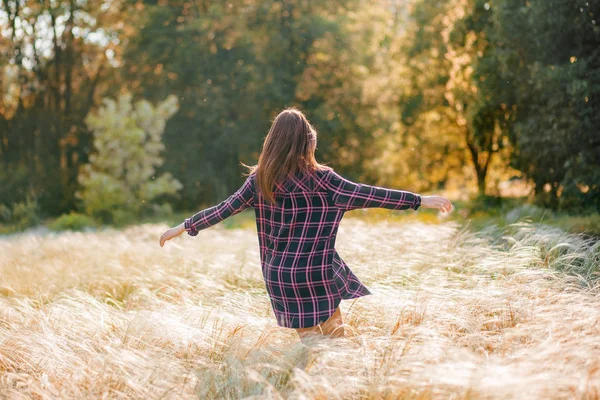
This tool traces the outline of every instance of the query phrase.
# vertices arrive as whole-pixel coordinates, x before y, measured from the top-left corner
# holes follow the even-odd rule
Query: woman
[[[266,287],[279,326],[295,329],[302,340],[314,334],[338,337],[345,335],[339,306],[342,299],[354,299],[371,293],[353,273],[334,248],[339,224],[345,212],[360,208],[378,207],[399,210],[425,208],[435,208],[445,212],[451,211],[452,205],[449,200],[439,196],[423,196],[414,193],[354,183],[340,176],[331,168],[318,163],[315,158],[317,133],[299,110],[290,108],[281,112],[275,119],[265,139],[257,165],[252,167],[246,180],[239,190],[220,204],[196,213],[178,226],[168,230],[160,237],[160,245],[186,231],[191,236],[249,207],[255,208],[261,264]]]

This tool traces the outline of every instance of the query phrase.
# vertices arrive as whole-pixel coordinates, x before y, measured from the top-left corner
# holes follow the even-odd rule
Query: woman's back
[[[259,192],[255,193],[255,201],[254,205],[259,238],[263,235],[261,243],[265,245],[265,251],[272,250],[287,252],[293,252],[306,253],[317,250],[316,242],[326,240],[334,234],[335,223],[338,219],[339,210],[331,198],[324,181],[328,171],[320,170],[310,174],[298,174],[289,178],[274,190],[275,204],[270,203]]]
[[[279,265],[291,268],[309,265],[321,265],[327,262],[325,253],[333,249],[334,241],[342,214],[333,201],[325,183],[327,171],[320,170],[310,174],[298,174],[279,185],[274,194],[276,202],[272,204],[263,197],[260,192],[255,193],[255,201],[254,205],[262,261],[271,265]]]

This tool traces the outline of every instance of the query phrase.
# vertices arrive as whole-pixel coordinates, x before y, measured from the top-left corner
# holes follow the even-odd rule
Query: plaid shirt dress
[[[199,212],[184,221],[184,225],[188,235],[196,236],[199,230],[205,229],[249,207],[254,207],[258,235],[261,265],[266,287],[278,325],[291,328],[304,328],[314,326],[325,321],[334,313],[342,299],[352,299],[371,294],[367,287],[363,285],[336,251],[335,244],[338,227],[345,212],[356,209],[377,207],[398,210],[410,209],[417,210],[421,204],[421,195],[410,192],[354,183],[344,178],[331,169],[323,169],[310,174],[299,174],[289,179],[274,191],[276,204],[269,203],[255,188],[255,174],[251,174],[238,191],[219,204]]]

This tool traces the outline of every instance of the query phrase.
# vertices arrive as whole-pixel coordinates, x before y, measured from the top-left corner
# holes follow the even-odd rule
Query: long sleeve
[[[331,170],[326,181],[327,187],[331,194],[333,200],[337,206],[347,211],[362,208],[384,208],[396,210],[401,210],[410,209],[417,210],[421,204],[421,196],[412,192],[392,189],[355,183],[344,178],[332,170]]]
[[[242,186],[232,195],[220,203],[214,206],[198,212],[184,221],[184,225],[185,229],[190,236],[196,236],[199,231],[214,225],[231,216],[237,214],[249,207],[254,207],[254,195],[255,191],[253,175],[252,173],[246,180]]]

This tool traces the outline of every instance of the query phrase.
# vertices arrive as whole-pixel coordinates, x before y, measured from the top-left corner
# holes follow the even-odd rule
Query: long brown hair
[[[249,174],[256,172],[256,180],[257,188],[267,200],[273,204],[275,203],[274,190],[275,185],[283,182],[287,177],[292,176],[299,172],[310,173],[320,169],[329,168],[324,165],[318,163],[315,158],[315,154],[317,138],[317,133],[301,111],[295,108],[287,108],[277,115],[265,139],[257,166],[246,166],[250,169]]]

